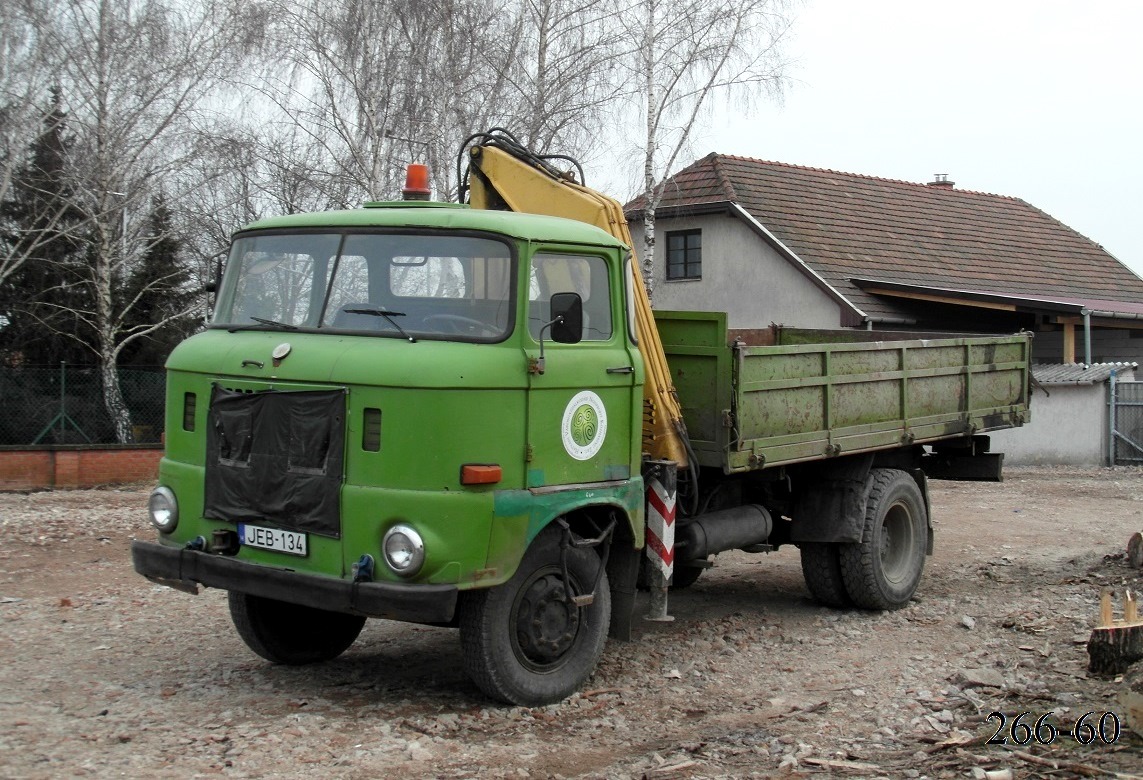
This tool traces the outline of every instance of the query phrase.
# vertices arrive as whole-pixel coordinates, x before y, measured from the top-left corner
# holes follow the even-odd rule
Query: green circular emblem
[[[574,442],[581,447],[586,447],[594,438],[598,430],[599,417],[590,405],[585,404],[578,407],[574,412],[571,424],[571,435]]]
[[[562,419],[561,430],[562,442],[566,452],[574,459],[583,461],[591,459],[599,452],[605,441],[607,433],[607,412],[602,400],[594,391],[581,391],[571,398],[565,408]]]

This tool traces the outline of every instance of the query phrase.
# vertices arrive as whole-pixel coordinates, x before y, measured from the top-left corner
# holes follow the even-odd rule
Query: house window
[[[701,262],[701,230],[694,230],[667,232],[667,280],[692,279],[701,279],[702,273]]]

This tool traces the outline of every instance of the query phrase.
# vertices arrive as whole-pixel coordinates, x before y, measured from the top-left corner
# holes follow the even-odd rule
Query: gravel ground
[[[1087,676],[1085,647],[1104,584],[1143,589],[1143,572],[1130,569],[1123,554],[1130,533],[1143,529],[1143,470],[1010,469],[1004,484],[931,483],[937,546],[914,604],[892,613],[829,610],[808,600],[794,547],[768,555],[727,554],[690,589],[671,594],[672,624],[639,623],[633,643],[611,643],[588,689],[557,705],[534,709],[491,706],[463,676],[457,637],[453,631],[371,620],[351,651],[332,663],[302,669],[273,667],[247,651],[230,626],[224,593],[209,590],[198,598],[153,585],[131,572],[129,539],[151,537],[144,510],[147,488],[0,495],[0,777],[142,777],[511,777],[515,778],[978,777],[1008,768],[1014,777],[1143,776],[1143,739],[1124,728],[1118,739],[1083,746],[1067,735],[1021,747],[1011,744],[1012,721],[1023,711],[1067,730],[1086,712],[1123,714],[1117,699],[1122,683]],[[993,712],[1005,716],[1009,746],[986,743],[1001,723]]]

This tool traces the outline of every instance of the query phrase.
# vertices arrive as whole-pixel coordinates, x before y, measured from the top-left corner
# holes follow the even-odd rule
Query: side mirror
[[[550,313],[552,320],[551,335],[553,342],[565,344],[576,344],[582,340],[583,322],[583,311],[582,300],[579,294],[572,292],[563,292],[553,294],[550,300]]]

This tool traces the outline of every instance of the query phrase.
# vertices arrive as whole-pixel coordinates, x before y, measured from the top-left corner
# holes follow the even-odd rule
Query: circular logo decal
[[[574,396],[569,402],[564,411],[561,429],[563,445],[570,456],[578,460],[588,460],[597,454],[605,440],[607,428],[607,417],[605,408],[599,396],[590,391],[582,391]]]

